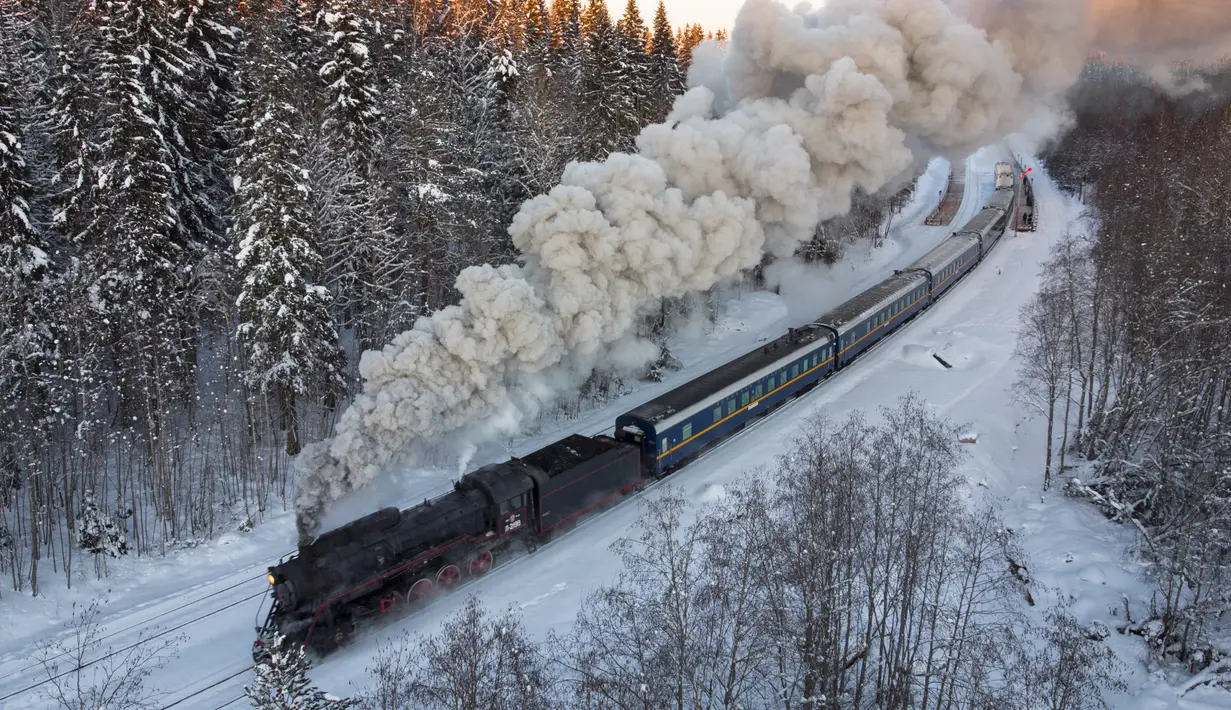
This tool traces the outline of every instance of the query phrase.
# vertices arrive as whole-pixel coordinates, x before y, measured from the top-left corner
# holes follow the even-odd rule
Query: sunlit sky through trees
[[[679,27],[686,24],[700,23],[707,32],[721,28],[730,29],[743,0],[664,0],[672,27]],[[642,16],[648,24],[652,19],[659,0],[637,0]],[[609,3],[609,5],[621,5],[625,3]]]

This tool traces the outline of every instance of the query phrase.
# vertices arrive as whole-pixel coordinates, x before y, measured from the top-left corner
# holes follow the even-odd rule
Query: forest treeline
[[[1156,588],[1146,605],[1125,606],[1124,632],[1143,635],[1158,658],[1179,659],[1193,671],[1228,665],[1215,639],[1224,634],[1231,584],[1231,301],[1231,135],[1231,74],[1226,65],[1189,74],[1208,89],[1180,96],[1163,91],[1143,73],[1094,57],[1069,97],[1075,113],[1075,126],[1042,156],[1057,185],[1088,203],[1088,230],[1064,237],[1043,269],[1042,289],[1024,311],[1018,349],[1023,365],[1018,393],[1046,416],[1049,425],[1044,481],[1091,500],[1112,519],[1135,527]]]
[[[521,201],[551,188],[567,162],[631,148],[639,127],[666,116],[704,31],[695,25],[673,31],[662,4],[648,26],[632,1],[622,8],[575,0],[375,0],[0,0],[0,538],[0,569],[15,588],[37,592],[39,564],[71,578],[74,547],[83,546],[101,563],[107,553],[159,551],[282,506],[291,490],[287,463],[302,441],[328,435],[335,413],[358,388],[357,356],[411,326],[417,317],[454,301],[453,279],[464,266],[515,259],[505,227]]]

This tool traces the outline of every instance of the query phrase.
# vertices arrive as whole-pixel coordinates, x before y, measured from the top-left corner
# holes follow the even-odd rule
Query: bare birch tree
[[[1013,391],[1015,399],[1045,417],[1047,424],[1043,491],[1050,489],[1053,476],[1053,448],[1057,401],[1066,393],[1065,382],[1069,376],[1072,348],[1066,321],[1066,310],[1063,295],[1046,288],[1020,310],[1020,326],[1015,354],[1019,362],[1019,376]]]

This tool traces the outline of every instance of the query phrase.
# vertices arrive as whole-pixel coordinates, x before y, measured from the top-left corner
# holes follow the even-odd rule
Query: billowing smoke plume
[[[1080,67],[1087,30],[1073,0],[974,0],[970,10],[987,21],[987,33],[964,20],[942,0],[830,0],[818,11],[791,11],[771,0],[750,0],[741,10],[720,66],[698,51],[692,89],[677,100],[668,122],[643,129],[634,154],[613,154],[601,163],[570,163],[556,188],[525,203],[508,230],[525,264],[469,267],[456,280],[461,302],[423,319],[380,351],[365,352],[360,363],[365,390],[341,417],[334,440],[309,446],[297,461],[302,473],[298,502],[301,536],[311,536],[327,503],[373,478],[392,462],[463,427],[512,430],[523,416],[553,399],[563,383],[575,383],[592,368],[647,351],[632,335],[638,317],[665,298],[707,289],[760,263],[765,253],[786,257],[813,234],[819,221],[849,210],[852,189],[880,190],[926,151],[960,156],[1017,128],[1041,98],[1070,85]]]

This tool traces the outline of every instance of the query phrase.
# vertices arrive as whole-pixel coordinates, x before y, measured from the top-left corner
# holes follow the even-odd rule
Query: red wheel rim
[[[461,576],[461,570],[455,565],[447,565],[438,572],[436,579],[436,587],[443,589],[452,586]]]
[[[492,566],[493,560],[493,554],[489,551],[483,551],[471,560],[469,565],[471,576],[475,577],[479,577],[487,573]]]
[[[415,582],[407,593],[407,600],[412,603],[416,601],[427,597],[431,595],[435,588],[433,582],[429,579],[424,578]]]

